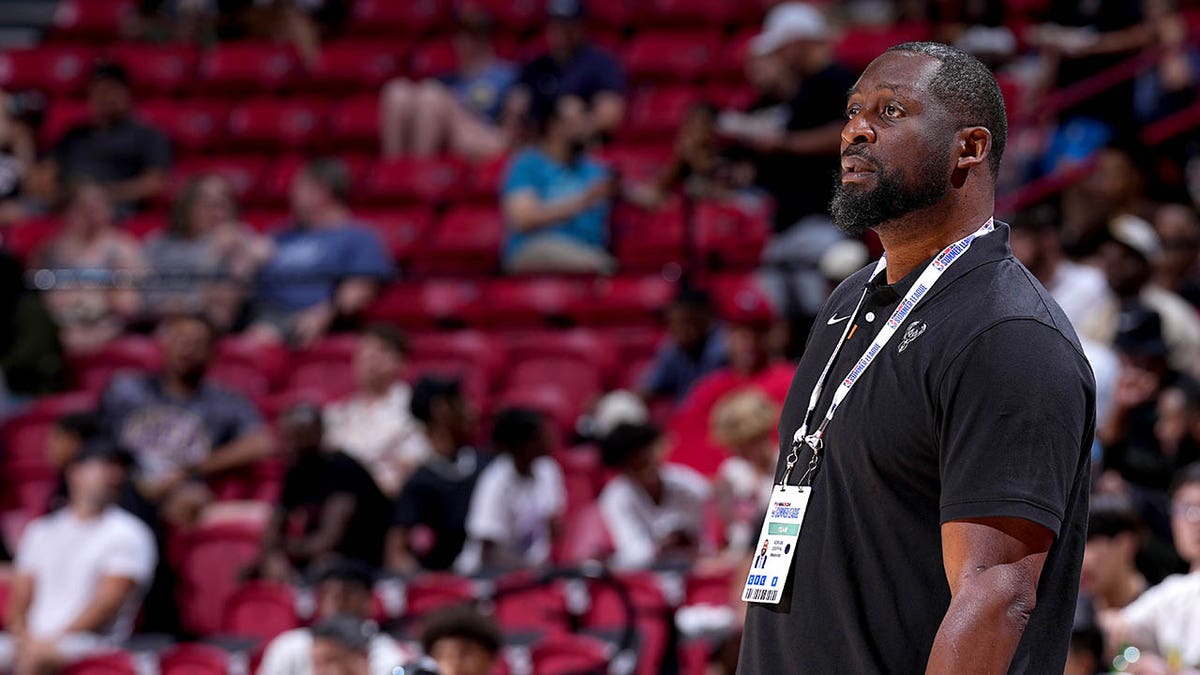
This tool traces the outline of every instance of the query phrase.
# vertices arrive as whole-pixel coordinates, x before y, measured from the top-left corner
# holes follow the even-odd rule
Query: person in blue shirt
[[[491,18],[477,9],[464,9],[459,16],[459,25],[453,44],[458,66],[454,72],[418,82],[399,77],[385,85],[381,102],[381,129],[382,153],[385,158],[408,156],[432,156],[446,149],[456,155],[477,159],[488,158],[502,153],[511,146],[519,130],[520,118],[506,103],[517,76],[516,66],[497,57],[493,47]]]
[[[393,270],[386,247],[375,233],[355,222],[346,203],[350,184],[349,171],[341,161],[324,159],[310,163],[296,175],[291,186],[290,196],[293,224],[275,235],[273,257],[260,269],[256,301],[256,316],[250,332],[261,338],[286,341],[297,346],[309,345],[326,333],[338,318],[354,318],[374,299],[380,281],[391,277]]]
[[[503,256],[504,269],[513,273],[577,272],[609,273],[616,264],[607,251],[607,220],[611,206],[614,182],[608,171],[587,153],[586,147],[591,135],[584,102],[576,97],[564,97],[537,114],[539,139],[513,159],[502,187],[501,200],[508,231]]]
[[[714,323],[710,296],[702,290],[684,288],[667,308],[665,317],[669,339],[659,349],[640,383],[639,392],[646,399],[665,397],[678,403],[684,399],[694,383],[707,374],[725,367],[729,362],[724,331]]]
[[[564,96],[577,96],[586,103],[589,122],[599,136],[608,137],[619,127],[625,113],[625,74],[614,57],[588,41],[586,33],[586,8],[583,0],[547,0],[545,39],[548,50],[524,65],[512,93],[511,108],[526,116]]]

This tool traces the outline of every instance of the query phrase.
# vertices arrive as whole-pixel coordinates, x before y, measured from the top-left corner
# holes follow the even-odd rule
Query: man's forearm
[[[1032,579],[1016,565],[996,565],[974,574],[961,582],[937,633],[926,670],[927,675],[962,673],[999,674],[1007,671],[1036,602],[1036,578]]]
[[[214,449],[210,456],[203,461],[199,467],[201,473],[207,475],[247,465],[269,457],[273,451],[271,436],[265,431],[255,431],[248,434],[244,437],[219,448]]]

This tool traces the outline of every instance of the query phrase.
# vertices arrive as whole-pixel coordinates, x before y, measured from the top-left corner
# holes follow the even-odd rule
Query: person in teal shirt
[[[613,197],[614,182],[608,171],[585,151],[590,135],[585,103],[579,97],[561,97],[535,115],[539,130],[539,140],[515,156],[509,168],[501,190],[502,205],[508,231],[503,254],[504,269],[513,273],[581,272],[609,273],[616,264],[606,249],[608,238],[607,222]]]

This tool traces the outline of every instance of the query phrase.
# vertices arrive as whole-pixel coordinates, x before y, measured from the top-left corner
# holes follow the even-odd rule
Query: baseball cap
[[[546,13],[549,18],[554,19],[576,20],[584,18],[586,14],[586,8],[583,0],[548,0],[546,7]]]
[[[749,42],[749,52],[755,56],[764,56],[795,40],[816,40],[830,37],[832,30],[822,11],[806,2],[787,2],[774,7],[767,15],[764,21],[763,30]]]
[[[1138,357],[1165,357],[1169,350],[1163,335],[1160,314],[1139,304],[1125,308],[1119,315],[1117,333],[1113,341],[1114,348],[1119,352]]]
[[[1122,214],[1109,221],[1109,233],[1113,240],[1129,248],[1149,262],[1155,261],[1161,253],[1161,242],[1153,226],[1144,219],[1128,214]]]

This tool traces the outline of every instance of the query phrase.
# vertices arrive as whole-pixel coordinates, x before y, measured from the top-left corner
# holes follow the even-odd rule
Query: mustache
[[[843,158],[847,158],[854,157],[863,160],[874,168],[877,169],[881,168],[876,160],[875,161],[865,146],[859,145],[851,145],[844,151],[841,154]]]

